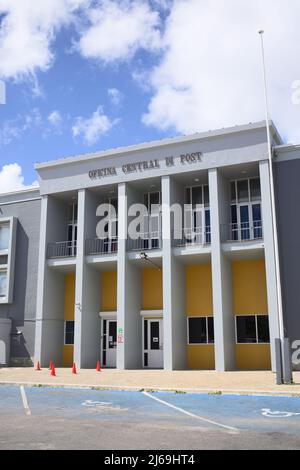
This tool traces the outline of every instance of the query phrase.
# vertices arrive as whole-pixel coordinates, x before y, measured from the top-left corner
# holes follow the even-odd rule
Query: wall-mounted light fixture
[[[143,260],[147,261],[153,265],[160,271],[161,271],[161,267],[151,260],[147,254],[148,253],[142,252],[140,254],[140,259]]]

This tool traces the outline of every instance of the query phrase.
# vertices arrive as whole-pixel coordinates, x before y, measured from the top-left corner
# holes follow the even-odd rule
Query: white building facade
[[[41,209],[34,359],[45,366],[52,360],[58,366],[69,365],[74,361],[79,368],[94,368],[99,359],[104,366],[121,369],[162,368],[166,370],[183,369],[215,369],[219,371],[242,369],[275,369],[275,338],[279,337],[279,329],[274,260],[274,242],[272,233],[268,154],[265,123],[258,123],[228,129],[49,162],[36,165],[40,184]],[[128,238],[128,229],[133,219],[130,207],[138,202],[150,208],[147,226],[139,239]],[[100,219],[98,207],[109,202],[116,210],[113,222],[116,228],[114,235],[102,240],[97,237],[96,229]],[[188,206],[189,210],[179,230],[171,210],[173,205]],[[280,145],[281,141],[275,128],[271,123],[274,146]]]

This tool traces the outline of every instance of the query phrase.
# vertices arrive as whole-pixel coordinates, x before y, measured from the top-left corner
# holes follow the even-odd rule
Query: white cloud
[[[271,114],[283,134],[292,140],[300,139],[300,106],[292,105],[292,83],[300,78],[299,46],[300,42],[300,30],[298,22],[300,15],[300,4],[298,0],[278,0],[213,0],[202,1],[196,0],[174,0],[174,4],[167,22],[163,40],[164,54],[160,64],[152,70],[151,79],[153,94],[147,113],[143,117],[144,123],[163,129],[174,128],[181,133],[188,133],[264,119],[263,87],[259,38],[258,32],[261,28],[265,29],[266,56],[270,90]]]
[[[0,193],[12,192],[13,191],[31,188],[32,187],[37,187],[39,183],[35,182],[32,185],[28,186],[24,184],[24,178],[22,174],[22,169],[20,165],[16,163],[5,165],[0,171]]]
[[[62,117],[59,111],[56,110],[49,114],[48,119],[49,123],[54,127],[57,129],[58,129],[61,127],[62,123]]]
[[[101,60],[107,63],[122,60],[126,60],[132,58],[138,49],[155,50],[159,48],[160,44],[160,33],[158,27],[160,23],[159,13],[151,9],[147,1],[120,0],[116,2],[112,0],[98,0],[98,4],[96,8],[90,9],[87,13],[89,23],[87,27],[83,32],[79,42],[78,47],[83,57]]]
[[[78,117],[75,122],[74,126],[72,128],[73,137],[77,137],[82,136],[84,141],[87,145],[93,145],[99,141],[100,137],[108,132],[119,120],[111,120],[108,116],[103,113],[103,107],[99,106],[90,118]]]
[[[108,95],[112,104],[115,106],[119,106],[121,103],[123,99],[123,95],[118,89],[114,88],[110,88],[109,90],[108,88]]]
[[[36,107],[30,113],[24,116],[20,115],[13,119],[5,121],[0,128],[0,146],[4,146],[9,144],[15,140],[20,138],[23,134],[33,128],[38,127],[42,124],[42,118],[40,112]]]
[[[0,76],[3,78],[10,78],[21,79],[25,77],[34,75],[37,70],[46,71],[51,65],[54,58],[54,54],[51,48],[56,33],[63,26],[68,24],[74,20],[73,14],[80,6],[89,6],[90,0],[45,0],[41,1],[33,0],[0,0]]]

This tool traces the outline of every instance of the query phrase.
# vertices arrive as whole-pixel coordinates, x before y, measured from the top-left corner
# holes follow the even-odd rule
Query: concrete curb
[[[0,386],[10,385],[11,386],[19,386],[40,387],[57,388],[78,389],[107,390],[132,391],[133,392],[143,391],[166,392],[193,394],[227,395],[248,396],[262,396],[285,397],[289,397],[300,398],[300,392],[284,391],[245,390],[212,389],[199,389],[158,387],[152,388],[153,387],[133,386],[123,386],[91,384],[79,384],[55,383],[55,384],[48,382],[43,383],[39,382],[19,381],[15,382],[9,381],[0,381]]]

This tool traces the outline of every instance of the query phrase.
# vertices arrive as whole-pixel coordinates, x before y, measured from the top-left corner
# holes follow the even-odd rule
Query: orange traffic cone
[[[37,364],[36,371],[41,371],[40,363],[38,360]]]
[[[49,368],[47,369],[52,370],[53,363],[52,360],[50,360],[49,367]]]
[[[53,362],[52,365],[51,372],[51,376],[56,376],[55,370],[55,366]]]
[[[101,368],[100,361],[97,362],[96,370],[97,372],[101,372]]]
[[[77,373],[76,369],[76,365],[74,361],[72,369],[72,374],[76,375]]]

